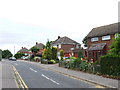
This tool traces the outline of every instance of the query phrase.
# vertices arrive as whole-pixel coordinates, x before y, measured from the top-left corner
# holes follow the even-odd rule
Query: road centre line
[[[37,72],[37,71],[31,68],[29,69],[32,71]]]
[[[15,65],[19,65],[17,64],[15,63]]]
[[[43,74],[42,75],[42,76],[49,80],[58,85],[60,85],[60,84],[53,80],[49,78]]]

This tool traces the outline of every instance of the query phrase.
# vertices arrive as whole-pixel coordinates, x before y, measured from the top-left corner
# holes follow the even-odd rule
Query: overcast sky
[[[55,40],[59,36],[64,37],[62,36],[67,36],[72,39],[82,44],[82,40],[92,29],[93,28],[101,26],[118,22],[118,1],[120,0],[0,0],[0,49],[5,50],[5,49],[9,49],[13,54],[14,52],[14,46],[15,48],[15,52],[17,52],[22,46],[25,47],[29,48],[34,45],[37,41],[38,42],[45,44],[48,38],[51,41]]]

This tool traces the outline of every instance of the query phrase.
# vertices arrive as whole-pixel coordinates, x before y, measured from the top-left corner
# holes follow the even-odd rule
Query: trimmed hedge
[[[116,55],[112,55],[111,53],[111,55],[109,54],[104,56],[103,57],[102,55],[100,64],[101,66],[101,73],[106,75],[110,75],[120,77],[120,56]]]

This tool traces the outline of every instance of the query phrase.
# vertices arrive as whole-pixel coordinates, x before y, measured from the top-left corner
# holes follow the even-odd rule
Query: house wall
[[[112,35],[114,34],[110,35],[110,40],[102,40],[102,36],[100,37],[98,37],[98,41],[92,42],[91,43],[91,38],[88,38],[87,40],[87,44],[89,50],[89,47],[93,44],[106,43],[106,45],[102,51],[103,53],[103,55],[107,53],[108,51],[109,50],[110,50],[109,46],[111,45],[113,41],[114,35]],[[90,57],[90,52],[94,53],[93,54],[93,61],[96,61],[98,59],[96,57],[97,53],[101,51],[102,50],[95,50],[93,51],[87,51],[88,56],[87,56],[90,61],[91,59],[90,60],[91,55]]]
[[[88,48],[93,44],[106,43],[106,51],[110,50],[109,49],[109,46],[112,44],[114,35],[110,35],[111,39],[109,40],[102,40],[102,37],[98,37],[98,41],[92,42],[91,43],[91,39],[90,37],[87,41],[87,44]]]
[[[60,51],[62,49],[64,52],[64,56],[67,57],[71,57],[69,56],[73,53],[72,52],[71,48],[77,49],[75,44],[61,44],[61,48],[60,49],[58,44],[58,51]],[[76,57],[78,57],[78,52],[75,52],[74,55]],[[78,50],[79,48],[80,50],[81,46],[80,44]]]

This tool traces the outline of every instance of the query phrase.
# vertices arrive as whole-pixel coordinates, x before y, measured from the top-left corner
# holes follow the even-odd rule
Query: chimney
[[[60,37],[61,36],[58,36],[58,40]]]
[[[23,47],[22,48],[23,50]]]
[[[36,42],[36,46],[38,43],[39,42]]]

